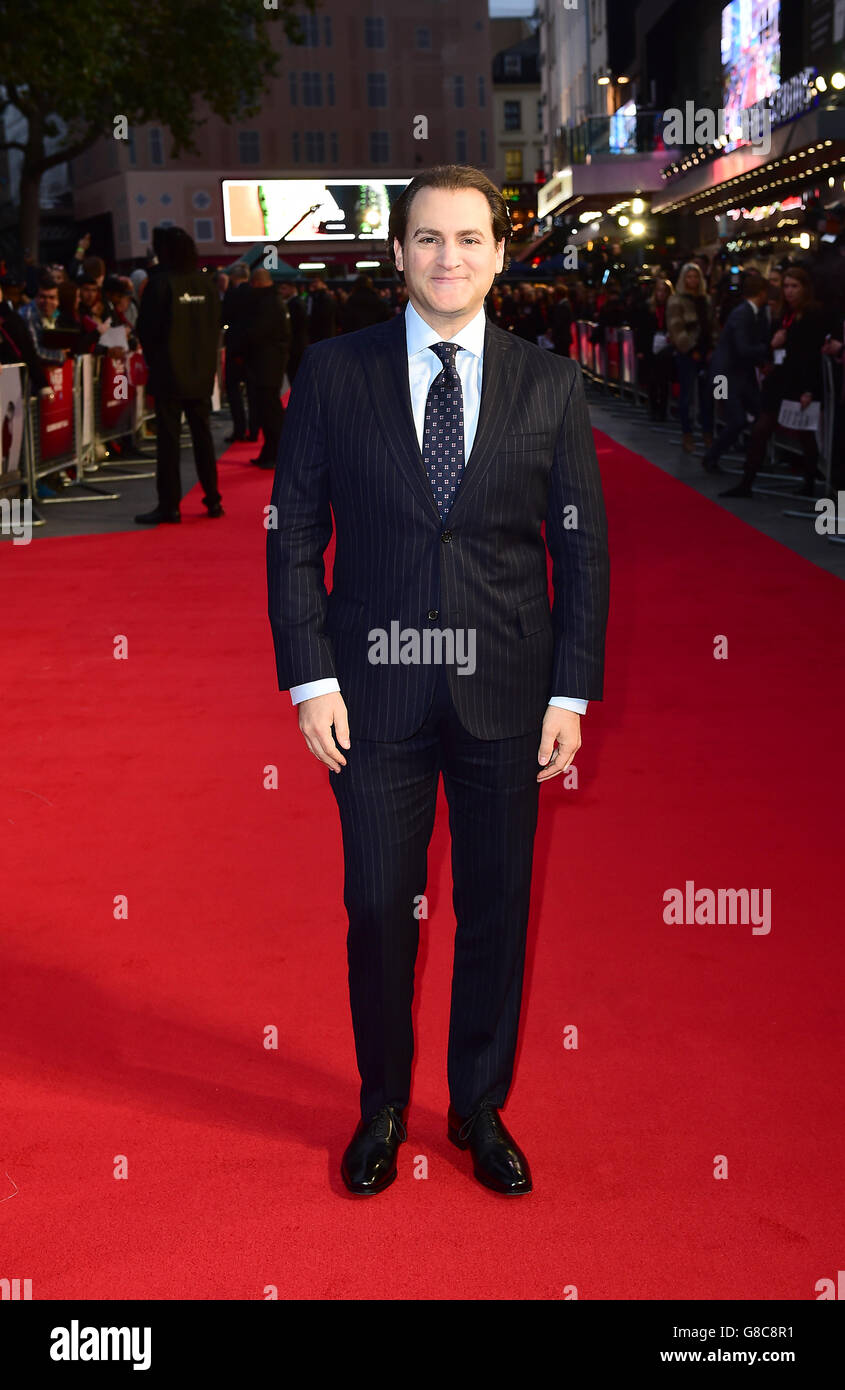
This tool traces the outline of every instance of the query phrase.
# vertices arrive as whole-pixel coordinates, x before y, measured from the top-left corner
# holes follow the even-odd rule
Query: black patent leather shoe
[[[181,522],[181,514],[178,508],[173,511],[162,511],[161,508],[157,507],[147,513],[136,515],[134,519],[136,524],[145,525],[156,525],[166,523],[177,523]]]
[[[373,1195],[382,1191],[392,1183],[397,1175],[396,1157],[399,1145],[408,1137],[399,1110],[392,1106],[386,1106],[368,1120],[361,1120],[343,1157],[341,1168],[343,1180],[348,1190],[357,1195]]]
[[[500,1118],[497,1108],[485,1101],[471,1116],[463,1121],[450,1104],[448,1116],[448,1136],[451,1142],[461,1149],[469,1148],[472,1154],[475,1178],[485,1187],[502,1195],[523,1195],[532,1192],[532,1180],[527,1160]]]

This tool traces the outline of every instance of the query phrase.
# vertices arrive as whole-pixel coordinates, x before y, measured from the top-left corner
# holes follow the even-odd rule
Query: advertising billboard
[[[226,242],[309,242],[314,243],[387,241],[389,208],[410,180],[300,179],[271,178],[264,180],[229,179],[221,181]]]
[[[741,129],[741,112],[764,100],[777,90],[780,84],[781,54],[779,22],[781,0],[733,0],[722,9],[721,59],[723,90],[723,106],[725,110],[727,131],[735,137]]]

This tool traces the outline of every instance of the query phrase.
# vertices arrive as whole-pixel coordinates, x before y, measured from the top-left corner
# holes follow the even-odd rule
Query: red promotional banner
[[[132,425],[135,388],[131,376],[131,363],[128,355],[114,358],[107,356],[102,359],[101,380],[101,427],[103,435],[112,438],[131,431]]]
[[[47,371],[48,382],[53,392],[53,398],[43,396],[39,398],[40,421],[40,453],[42,461],[71,454],[74,446],[73,409],[73,382],[74,366],[73,359],[68,359],[61,365]]]

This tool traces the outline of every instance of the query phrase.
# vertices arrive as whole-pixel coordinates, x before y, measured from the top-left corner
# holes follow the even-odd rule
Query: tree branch
[[[49,169],[78,157],[82,153],[93,145],[102,134],[102,129],[100,125],[90,126],[87,133],[67,146],[42,157],[33,167],[45,172]]]

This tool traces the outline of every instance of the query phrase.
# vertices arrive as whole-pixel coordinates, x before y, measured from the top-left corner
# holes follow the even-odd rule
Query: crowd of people
[[[819,473],[815,422],[822,396],[822,355],[837,363],[836,399],[840,400],[845,316],[845,235],[810,259],[738,266],[722,256],[695,255],[682,262],[636,269],[592,257],[588,270],[558,275],[553,284],[504,279],[493,285],[487,300],[487,314],[502,328],[563,356],[572,353],[576,321],[588,321],[594,344],[604,343],[611,328],[632,329],[640,381],[652,420],[667,420],[670,400],[676,395],[684,450],[694,454],[696,427],[703,442],[703,468],[720,472],[719,458],[748,432],[743,480],[724,495],[749,496],[785,403],[798,403],[804,492],[812,496]],[[205,317],[209,346],[203,383],[216,366],[219,345],[225,347],[225,386],[233,422],[227,441],[261,442],[254,464],[273,469],[284,418],[280,395],[285,377],[292,383],[308,344],[375,324],[403,311],[408,296],[399,282],[377,288],[366,274],[333,287],[322,277],[280,279],[264,267],[238,262],[227,270],[201,271],[192,238],[178,228],[157,228],[151,258],[127,275],[111,273],[84,236],[67,264],[28,265],[22,276],[0,275],[0,364],[26,361],[34,391],[49,392],[47,369],[83,353],[119,355],[140,345],[149,361],[162,351],[162,323],[177,339],[183,301],[172,293],[174,275],[194,277],[187,301],[210,305]],[[156,381],[159,468],[170,480],[158,489],[168,503],[148,515],[153,522],[178,513],[178,430],[182,409],[188,419],[209,510],[221,516],[207,408],[193,394],[198,388],[188,312],[183,333],[184,380]],[[841,487],[845,430],[836,420],[834,478]],[[172,405],[157,409],[162,392]]]
[[[841,403],[843,350],[845,335],[845,236],[800,262],[730,264],[725,257],[693,256],[681,263],[626,274],[622,267],[608,267],[593,286],[577,278],[562,279],[552,287],[525,283],[512,288],[494,287],[490,297],[490,315],[503,327],[566,356],[572,351],[574,323],[588,321],[593,344],[606,344],[609,330],[626,327],[632,331],[640,385],[647,394],[650,419],[666,421],[671,398],[676,394],[684,451],[694,454],[696,426],[703,442],[702,466],[709,472],[721,472],[719,458],[748,433],[743,479],[721,495],[748,498],[765,457],[767,446],[779,423],[786,419],[800,442],[803,478],[798,493],[813,497],[819,476],[817,429],[823,393],[822,357],[833,360],[835,413],[831,493],[845,485],[845,404]]]

